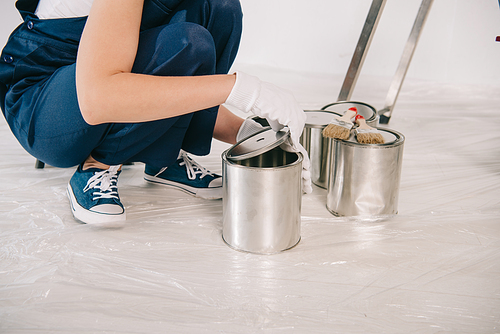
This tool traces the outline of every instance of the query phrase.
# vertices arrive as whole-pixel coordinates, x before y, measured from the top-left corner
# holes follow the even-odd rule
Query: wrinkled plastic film
[[[303,196],[301,240],[296,247],[276,255],[255,255],[232,250],[222,240],[222,201],[196,199],[184,193],[148,184],[143,179],[143,164],[125,166],[119,181],[120,196],[127,209],[127,223],[120,227],[99,227],[79,224],[72,217],[66,195],[66,185],[74,170],[49,167],[39,170],[34,168],[35,159],[27,155],[13,137],[3,119],[0,124],[0,333],[13,333],[33,331],[74,333],[119,332],[126,333],[205,332],[250,333],[255,332],[282,333],[498,333],[500,323],[500,148],[499,87],[457,86],[408,80],[401,93],[389,127],[406,135],[397,216],[335,217],[326,208],[326,190],[315,186],[312,194]],[[341,83],[341,78],[275,73],[274,82],[295,92],[304,109],[318,109],[329,102],[332,82]],[[358,85],[354,99],[377,104],[387,90],[374,79],[365,85]],[[206,157],[192,157],[213,171],[221,172],[221,153],[229,146],[215,141],[212,153]]]

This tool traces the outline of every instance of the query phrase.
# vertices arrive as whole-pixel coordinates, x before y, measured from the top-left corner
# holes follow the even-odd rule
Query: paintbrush
[[[340,117],[336,117],[330,121],[330,122],[324,129],[322,133],[324,137],[339,139],[345,140],[350,137],[350,131],[355,124],[350,120],[357,114],[357,110],[355,107],[351,107],[346,111],[344,115]]]
[[[366,144],[384,144],[384,138],[379,130],[376,129],[367,125],[366,121],[363,116],[357,114],[355,121],[358,126],[354,131],[356,135],[356,138],[359,143]]]

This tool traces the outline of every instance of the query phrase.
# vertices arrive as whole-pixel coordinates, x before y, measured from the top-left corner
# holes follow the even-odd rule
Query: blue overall
[[[111,165],[133,162],[143,162],[157,168],[168,166],[175,161],[181,148],[196,155],[207,155],[210,151],[217,111],[216,107],[177,117],[148,122],[103,124],[92,126],[86,123],[81,115],[77,100],[75,78],[75,63],[79,42],[87,17],[39,20],[34,13],[39,0],[18,0],[16,6],[25,20],[11,35],[0,57],[0,106],[12,132],[26,151],[41,161],[56,167],[70,167],[80,164],[90,155],[100,162]],[[242,15],[239,0],[145,0],[138,51],[132,72],[164,76],[185,76],[223,74],[228,72],[235,58],[241,37]]]

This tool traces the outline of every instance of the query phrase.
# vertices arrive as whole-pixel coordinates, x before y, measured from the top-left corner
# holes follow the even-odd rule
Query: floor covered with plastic
[[[233,250],[222,241],[222,201],[197,199],[181,192],[147,184],[143,179],[143,164],[125,166],[119,181],[120,195],[128,213],[125,226],[109,228],[79,224],[72,217],[66,195],[66,184],[75,169],[34,169],[35,159],[26,154],[13,137],[2,117],[0,125],[0,333],[50,332],[65,333],[473,333],[500,333],[500,148],[499,87],[435,83],[408,79],[401,92],[389,126],[406,136],[397,215],[370,219],[334,216],[325,208],[327,191],[315,186],[312,194],[303,196],[302,209],[301,241],[296,247],[276,255],[256,255]],[[261,68],[247,71],[291,90],[305,109],[317,109],[336,100],[343,76],[293,73]],[[359,81],[352,99],[381,107],[391,78],[366,78]],[[221,153],[230,146],[215,141],[210,156],[194,158],[213,171],[221,172]]]

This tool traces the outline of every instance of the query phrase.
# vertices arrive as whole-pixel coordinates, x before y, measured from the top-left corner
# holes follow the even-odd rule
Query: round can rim
[[[336,102],[328,104],[321,108],[321,110],[326,111],[331,111],[326,109],[328,108],[335,105],[346,104],[358,104],[363,105],[373,110],[373,116],[365,120],[368,122],[372,122],[377,119],[378,116],[376,108],[369,104],[364,102],[358,101],[340,101]]]
[[[384,128],[376,127],[374,128],[380,131],[385,131],[391,133],[396,136],[397,139],[394,141],[389,143],[379,144],[364,144],[347,140],[332,138],[335,141],[339,142],[340,144],[359,147],[364,148],[387,148],[396,147],[401,145],[404,144],[405,140],[405,136],[401,133],[395,130]]]
[[[234,160],[230,158],[229,158],[227,154],[230,149],[228,149],[223,152],[221,156],[223,162],[224,162],[232,167],[248,169],[270,171],[274,169],[276,170],[280,170],[288,168],[293,168],[297,166],[295,165],[302,163],[304,159],[302,153],[298,152],[289,152],[297,154],[298,158],[298,159],[293,162],[292,163],[281,166],[267,167],[257,167],[245,166],[238,163],[239,162],[247,159],[238,160]]]

